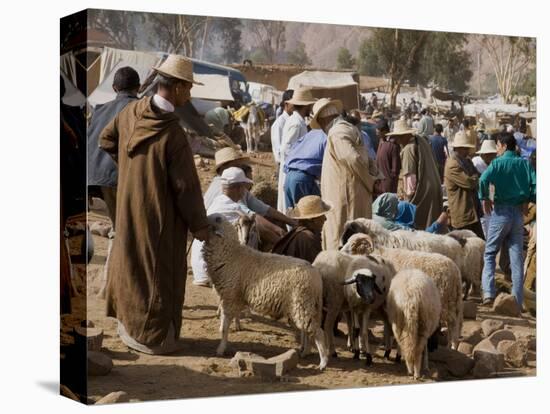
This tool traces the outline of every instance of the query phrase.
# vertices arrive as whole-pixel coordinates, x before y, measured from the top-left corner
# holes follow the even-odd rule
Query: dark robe
[[[401,168],[400,147],[395,141],[395,139],[381,140],[378,148],[376,160],[379,172],[383,174],[385,178],[375,182],[375,188],[376,196],[385,193],[397,193],[399,174]]]
[[[321,234],[317,235],[305,227],[299,226],[289,232],[276,243],[271,252],[277,254],[299,258],[307,261],[313,263],[316,257],[321,251]]]
[[[171,322],[175,329],[175,336],[179,337],[181,326],[186,277],[186,249],[188,228],[194,233],[208,225],[200,185],[191,150],[186,135],[180,126],[178,118],[174,113],[162,112],[152,104],[152,98],[148,97],[130,103],[109,123],[100,135],[98,144],[118,162],[117,208],[116,215],[117,229],[108,269],[107,301],[107,315],[118,319],[132,338],[149,347],[158,345],[165,339]]]

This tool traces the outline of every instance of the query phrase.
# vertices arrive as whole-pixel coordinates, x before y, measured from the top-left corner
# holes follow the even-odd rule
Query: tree
[[[510,103],[512,99],[512,94],[517,89],[519,84],[524,80],[529,69],[531,69],[535,60],[536,52],[536,46],[534,38],[504,36],[484,35],[475,35],[474,39],[486,54],[488,55],[494,70],[499,91],[506,103]]]
[[[161,50],[169,53],[180,54],[190,57],[194,57],[200,45],[202,51],[207,38],[208,32],[208,17],[183,15],[148,13],[147,17],[152,25],[155,34],[153,42],[156,47]]]
[[[287,58],[289,63],[296,65],[305,66],[312,65],[312,62],[307,53],[305,49],[305,44],[302,42],[298,42],[297,47],[292,51],[288,53]]]
[[[136,26],[136,21],[139,17],[138,13],[126,11],[106,10],[99,10],[93,9],[89,11],[89,23],[91,28],[97,29],[107,34],[114,43],[120,48],[125,49],[134,50],[137,37]]]
[[[268,63],[274,63],[280,52],[284,50],[286,43],[286,22],[280,21],[256,20],[248,20],[246,26],[257,40],[257,47],[261,49],[266,58]]]
[[[214,18],[213,26],[214,24],[217,39],[221,41],[222,57],[224,64],[240,62],[242,58],[241,31],[242,24],[240,20],[235,18]]]
[[[355,67],[356,62],[351,53],[347,48],[343,47],[342,46],[339,50],[337,60],[337,65],[338,69],[351,69]]]
[[[358,72],[362,75],[374,76],[376,77],[381,76],[385,74],[383,66],[379,59],[379,56],[375,48],[374,43],[369,39],[364,39],[361,43],[359,47],[357,62]]]

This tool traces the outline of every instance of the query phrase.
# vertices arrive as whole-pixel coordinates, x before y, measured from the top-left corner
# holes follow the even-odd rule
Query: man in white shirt
[[[281,213],[285,213],[287,208],[286,203],[284,189],[284,185],[286,178],[286,173],[284,169],[286,158],[293,144],[301,137],[307,133],[307,127],[305,119],[311,112],[311,107],[315,100],[311,94],[311,90],[304,88],[300,88],[294,92],[293,97],[287,102],[293,105],[294,109],[293,113],[285,123],[283,130],[280,150],[279,151],[279,159],[278,196],[277,208]]]
[[[293,105],[288,102],[292,97],[294,91],[290,89],[284,92],[280,108],[283,108],[281,115],[277,117],[277,118],[271,127],[271,138],[272,150],[275,162],[277,163],[277,169],[278,171],[280,159],[279,154],[284,126],[286,122],[293,113]]]

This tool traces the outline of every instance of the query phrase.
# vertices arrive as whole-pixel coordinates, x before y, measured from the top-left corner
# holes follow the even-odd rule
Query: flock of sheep
[[[389,232],[372,220],[357,219],[347,223],[342,236],[340,250],[320,252],[313,264],[300,259],[260,252],[246,245],[247,218],[240,220],[237,226],[230,224],[221,214],[209,215],[210,240],[202,247],[207,269],[220,300],[222,338],[217,350],[218,355],[223,355],[227,349],[229,326],[234,319],[238,324],[240,313],[247,309],[253,312],[276,319],[285,318],[301,333],[300,353],[302,357],[309,353],[313,340],[320,356],[319,368],[323,370],[327,365],[330,357],[337,357],[332,329],[340,316],[344,316],[348,327],[348,346],[352,351],[355,359],[365,358],[367,366],[372,364],[372,353],[368,337],[369,320],[374,317],[384,322],[385,357],[389,358],[394,337],[397,343],[396,362],[404,357],[409,375],[419,378],[428,363],[428,353],[441,329],[446,330],[449,345],[456,350],[462,327],[463,315],[463,298],[467,296],[470,289],[479,289],[483,264],[484,241],[468,231],[453,232],[446,235],[436,235],[422,231],[403,231]]]

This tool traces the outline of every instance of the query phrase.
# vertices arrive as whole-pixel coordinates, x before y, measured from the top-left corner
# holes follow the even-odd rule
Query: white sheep
[[[355,358],[359,358],[360,350],[366,355],[367,365],[371,365],[372,359],[367,329],[371,312],[381,307],[384,301],[391,278],[395,272],[392,266],[381,258],[372,256],[366,257],[353,256],[334,250],[322,251],[316,258],[313,264],[321,273],[323,280],[323,300],[326,313],[324,324],[324,330],[327,337],[327,344],[332,355],[336,355],[334,344],[333,327],[339,313],[347,310],[348,332],[348,340]],[[388,324],[385,329],[389,329]]]
[[[222,310],[220,331],[223,336],[217,350],[217,355],[223,355],[226,349],[230,322],[246,307],[256,313],[277,319],[288,317],[301,332],[304,339],[302,345],[303,354],[308,348],[307,339],[313,336],[320,356],[320,370],[324,369],[328,361],[328,352],[325,341],[325,336],[321,328],[322,296],[322,280],[319,271],[304,260],[273,254],[259,252],[239,243],[235,228],[220,214],[208,215],[209,229],[209,240],[204,243],[203,253],[208,273],[219,296]]]
[[[398,272],[392,280],[386,300],[386,310],[393,332],[398,344],[399,353],[404,357],[409,375],[413,375],[415,380],[421,376],[422,361],[424,358],[424,368],[428,370],[428,362],[427,343],[429,338],[438,327],[441,310],[441,305],[438,290],[433,280],[423,272],[417,269],[406,269]]]
[[[433,279],[439,291],[441,302],[441,324],[447,327],[448,341],[453,349],[457,348],[462,328],[463,316],[462,284],[460,271],[454,262],[441,254],[415,251],[402,249],[388,248],[374,246],[374,251],[391,263],[398,272],[403,270],[415,268],[421,270]],[[362,247],[369,244],[370,237],[359,232],[351,236],[342,250],[354,254],[364,255],[365,251]],[[373,252],[367,250],[367,254]]]
[[[363,218],[359,218],[346,223],[341,239],[341,246],[344,246],[349,238],[356,233],[363,233],[370,236],[375,246],[387,247],[438,253],[450,258],[461,268],[463,255],[460,243],[454,238],[422,231],[399,230],[391,232],[386,229],[376,222],[372,220]]]
[[[469,230],[455,230],[447,234],[447,236],[463,240],[459,240],[463,246],[463,253],[464,255],[463,266],[461,270],[463,283],[463,298],[466,299],[471,287],[473,293],[480,293],[481,278],[484,264],[485,241],[477,236],[475,233]]]

